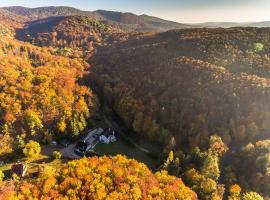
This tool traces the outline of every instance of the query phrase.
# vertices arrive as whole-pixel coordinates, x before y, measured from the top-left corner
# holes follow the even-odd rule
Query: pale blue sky
[[[146,14],[180,22],[195,22],[218,21],[237,21],[241,22],[250,21],[263,21],[270,20],[270,0],[136,0],[132,1],[128,0],[54,0],[56,1],[48,0],[0,0],[0,7],[5,6],[23,6],[30,7],[51,6],[55,6],[59,5],[76,7],[85,10],[91,10],[89,11],[100,9],[127,12],[133,12],[137,14]]]

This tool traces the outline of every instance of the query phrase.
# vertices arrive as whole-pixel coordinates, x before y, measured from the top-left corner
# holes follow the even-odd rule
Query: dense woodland
[[[54,49],[41,48],[5,37],[0,39],[0,57],[1,61],[0,68],[0,111],[1,132],[0,139],[0,154],[1,156],[7,153],[11,153],[15,147],[19,148],[18,143],[25,139],[37,137],[45,141],[48,139],[68,135],[72,137],[78,135],[87,125],[87,119],[93,114],[95,107],[95,98],[90,89],[85,86],[81,86],[77,83],[77,79],[81,77],[84,69],[88,65],[80,59],[71,59],[54,55]]]
[[[57,170],[48,168],[44,168],[37,179],[33,180],[27,180],[20,182],[9,181],[3,184],[0,183],[0,199],[16,199],[20,197],[24,199],[82,199],[91,199],[100,200],[105,199],[109,200],[122,199],[132,199],[136,200],[143,199],[169,199],[190,200],[194,200],[198,199],[196,193],[184,185],[181,179],[171,176],[165,171],[161,171],[154,174],[143,164],[133,160],[129,160],[122,156],[118,156],[111,159],[107,157],[103,157],[99,158],[95,157],[91,158],[85,158],[78,161],[72,161],[66,164],[60,169]]]
[[[100,49],[91,62],[93,72],[90,79],[91,84],[103,97],[103,101],[110,105],[124,121],[126,125],[141,135],[160,141],[169,149],[180,150],[189,150],[197,146],[205,148],[210,135],[217,133],[231,149],[226,156],[231,158],[233,152],[237,153],[250,142],[256,142],[260,140],[269,139],[270,127],[269,117],[270,109],[269,105],[270,93],[267,65],[268,61],[268,35],[270,29],[240,28],[233,29],[185,30],[149,35],[139,39],[129,40],[108,48]],[[269,194],[269,185],[263,183],[256,173],[258,182],[252,187]],[[249,173],[248,168],[243,167],[238,179],[243,179],[249,189],[249,182],[243,177]],[[237,175],[239,167],[236,165],[227,171],[235,176],[234,180],[238,182]],[[263,177],[268,180],[269,174],[256,167]],[[266,149],[260,156],[265,156],[270,151]],[[254,156],[250,161],[254,163],[259,156]],[[263,164],[268,166],[269,162],[266,157]],[[207,57],[208,53],[212,61]],[[240,160],[246,159],[240,156]]]
[[[269,89],[270,83],[268,79],[254,74],[238,73],[231,71],[225,67],[186,55],[182,52],[185,48],[188,53],[195,52],[191,49],[195,45],[191,42],[188,50],[188,44],[183,47],[181,43],[176,40],[176,34],[181,33],[170,32],[127,41],[109,48],[103,48],[92,60],[92,69],[95,73],[91,75],[103,91],[106,101],[112,105],[116,111],[124,120],[127,125],[142,134],[165,141],[169,139],[168,135],[174,136],[178,144],[189,142],[191,147],[202,145],[209,134],[219,133],[227,144],[231,144],[252,141],[266,137],[270,130],[268,126],[269,104]],[[253,67],[260,73],[264,73],[264,68],[254,62]],[[256,53],[256,49],[251,49],[256,56],[267,57],[267,48],[264,55],[260,52]],[[239,29],[239,32],[246,31],[249,35],[249,29]],[[250,41],[253,46],[257,41]]]
[[[29,41],[33,44],[40,46],[51,46],[60,48],[62,53],[68,56],[79,57],[89,57],[94,51],[98,46],[108,45],[114,42],[127,39],[129,35],[118,29],[107,25],[91,17],[83,16],[71,16],[69,17],[60,17],[48,18],[31,22],[30,22],[26,28],[21,30],[18,35],[20,39],[24,40]]]
[[[127,33],[114,23],[108,25],[82,12],[68,8],[50,8],[32,9],[18,7],[0,10],[0,156],[4,158],[19,154],[31,154],[31,143],[40,150],[39,143],[29,141],[34,140],[44,144],[58,138],[77,138],[87,126],[90,119],[98,110],[99,103],[122,119],[126,127],[141,136],[160,143],[163,149],[164,163],[155,175],[144,164],[118,156],[110,159],[106,157],[84,159],[67,163],[60,169],[40,169],[38,178],[19,179],[15,177],[6,179],[0,169],[0,199],[54,198],[91,199],[184,199],[219,200],[223,199],[236,200],[261,200],[270,196],[270,115],[269,44],[270,28],[192,29],[170,31],[163,33]]]

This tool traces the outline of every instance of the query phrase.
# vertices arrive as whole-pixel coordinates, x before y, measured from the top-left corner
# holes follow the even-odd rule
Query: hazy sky
[[[34,7],[58,5],[70,6],[79,8],[85,10],[91,10],[89,11],[100,9],[127,12],[132,12],[138,14],[146,14],[180,22],[195,22],[218,21],[237,21],[241,22],[248,21],[261,21],[270,20],[270,0],[133,0],[135,1],[127,0],[53,0],[0,0],[0,6],[19,6]]]

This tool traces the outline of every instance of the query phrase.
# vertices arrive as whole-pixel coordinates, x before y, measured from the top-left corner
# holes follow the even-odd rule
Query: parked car
[[[80,156],[84,156],[87,150],[87,146],[88,146],[85,142],[81,141],[77,143],[74,149],[74,153]]]
[[[53,141],[49,144],[52,146],[57,146],[57,142],[55,141]]]

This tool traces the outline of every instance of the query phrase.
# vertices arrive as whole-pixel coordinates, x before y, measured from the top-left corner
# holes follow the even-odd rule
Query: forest
[[[55,50],[47,48],[42,48],[8,38],[3,37],[0,41],[0,57],[1,61],[0,70],[1,77],[0,78],[0,120],[1,124],[0,147],[0,155],[3,156],[8,153],[11,153],[19,147],[18,142],[32,138],[37,138],[45,141],[50,138],[58,137],[62,137],[66,135],[73,137],[79,134],[87,125],[87,119],[94,113],[96,100],[95,96],[88,87],[79,85],[76,81],[82,76],[83,70],[88,66],[82,59],[71,59],[56,55]]]
[[[269,83],[267,65],[269,48],[267,44],[269,29],[243,28],[233,28],[231,29],[222,29],[170,31],[165,33],[148,35],[141,38],[137,38],[113,45],[108,48],[102,47],[90,62],[94,73],[89,76],[90,84],[99,94],[102,100],[107,104],[122,118],[126,125],[142,136],[161,142],[167,151],[172,150],[176,152],[183,151],[189,154],[191,150],[197,147],[206,149],[208,138],[215,133],[220,136],[230,149],[222,160],[227,186],[235,181],[243,183],[242,186],[246,189],[252,188],[269,195],[269,169],[267,170],[269,163],[269,124]],[[252,151],[241,150],[255,143],[254,151],[258,153],[248,159],[251,168],[240,166]],[[257,147],[257,143],[262,144],[265,148]],[[254,170],[251,178],[250,169]]]
[[[53,167],[46,163],[39,168],[36,176],[21,178],[14,176],[8,177],[0,170],[0,199],[148,199],[257,200],[270,199],[270,105],[270,76],[269,72],[270,44],[270,28],[197,28],[160,32],[128,32],[115,23],[107,23],[88,13],[70,8],[61,7],[32,9],[15,7],[0,9],[0,160],[10,160],[16,156],[34,157],[42,152],[43,146],[55,140],[80,138],[93,119],[102,114],[118,116],[128,130],[137,136],[158,143],[162,149],[163,164],[155,171],[151,170],[144,164],[121,155],[114,157],[94,157],[71,161],[61,160],[61,154],[54,152],[52,156],[62,161],[59,166]]]

